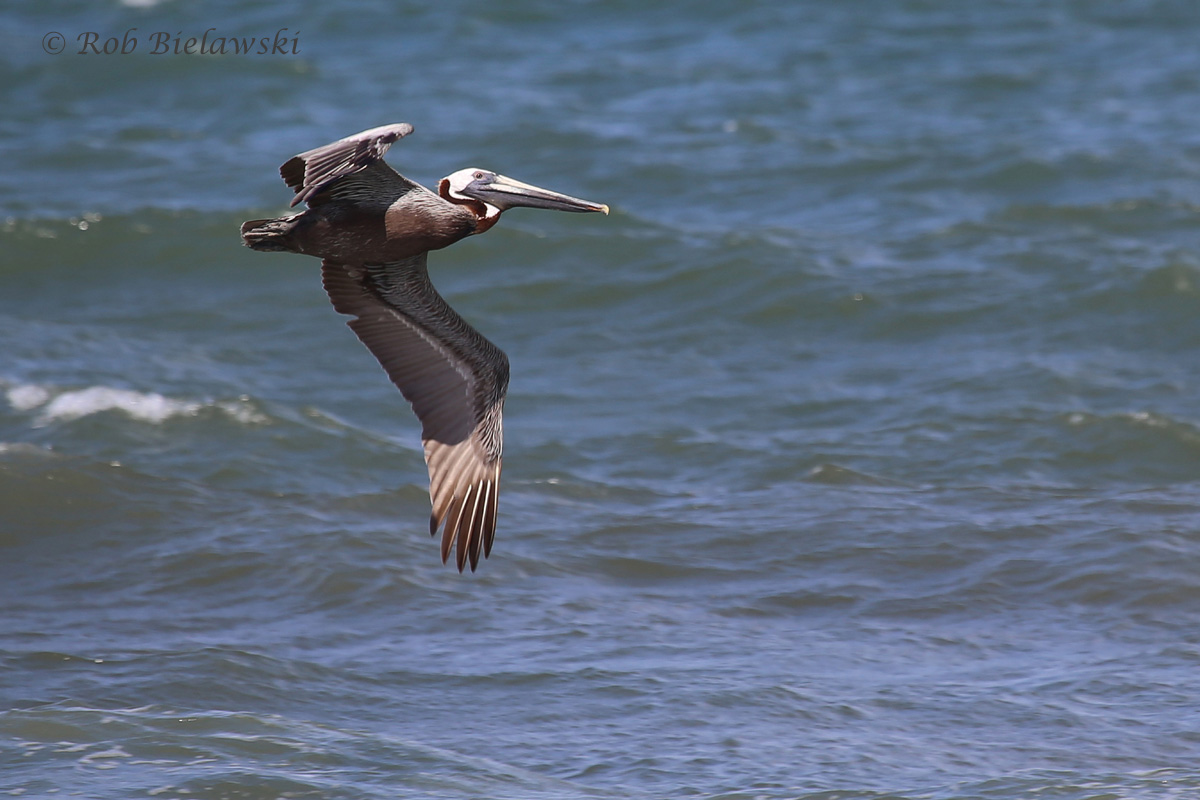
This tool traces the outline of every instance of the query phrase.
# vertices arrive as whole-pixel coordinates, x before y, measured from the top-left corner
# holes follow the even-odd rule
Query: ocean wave
[[[8,403],[17,412],[36,412],[34,425],[40,427],[56,422],[69,421],[109,411],[118,411],[137,421],[153,424],[160,424],[177,417],[194,417],[209,409],[216,410],[236,422],[247,425],[269,424],[270,418],[255,408],[249,397],[241,396],[234,400],[200,401],[171,398],[155,392],[144,392],[99,385],[74,390],[30,383],[19,383],[7,385],[0,383]]]
[[[384,787],[417,783],[435,796],[469,795],[473,790],[490,797],[590,798],[609,795],[581,783],[560,779],[483,755],[464,753],[411,738],[264,712],[193,709],[162,705],[87,704],[66,702],[0,713],[0,729],[25,757],[10,772],[17,794],[51,785],[64,794],[93,785],[102,771],[106,787],[124,795],[177,796],[332,796],[345,789],[345,771],[384,757],[390,766],[376,777],[353,778],[356,796],[377,797]],[[225,648],[208,648],[185,653],[155,654],[153,658],[121,658],[109,666],[139,676],[149,668],[145,662],[169,660],[183,670],[202,665],[225,670],[265,687],[311,678],[312,667],[261,657],[249,652]],[[79,669],[103,669],[106,661],[47,651],[19,660],[35,666],[68,663]],[[47,764],[72,764],[73,769],[57,770],[51,783],[46,776]],[[336,677],[323,670],[314,670],[322,681]],[[288,769],[269,763],[271,759],[286,760]]]

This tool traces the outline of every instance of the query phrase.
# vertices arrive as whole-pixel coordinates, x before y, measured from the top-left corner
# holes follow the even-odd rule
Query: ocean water
[[[0,795],[33,798],[705,798],[709,800],[1102,800],[1200,797],[1200,5],[1173,1],[650,3],[604,0],[419,3],[92,1],[8,4],[0,15]],[[427,484],[416,419],[324,297],[315,260],[242,249],[240,222],[283,212],[290,197],[276,170],[293,153],[394,120],[417,127],[387,159],[424,184],[471,165],[612,205],[610,217],[512,210],[494,230],[431,256],[434,283],[512,362],[499,530],[493,555],[472,575],[441,564],[427,529]],[[296,53],[153,54],[153,36],[198,37],[286,38]],[[77,53],[87,34],[139,43],[127,54]]]

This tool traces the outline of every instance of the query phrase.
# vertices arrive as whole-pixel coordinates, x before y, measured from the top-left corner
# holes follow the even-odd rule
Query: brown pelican
[[[322,258],[322,281],[336,311],[355,317],[347,323],[411,404],[421,423],[425,458],[430,476],[431,536],[444,521],[441,549],[443,563],[457,540],[456,561],[460,573],[468,560],[474,572],[481,552],[487,557],[494,541],[502,451],[502,408],[509,378],[509,365],[505,354],[461,318],[436,291],[427,274],[427,253],[491,228],[505,210],[520,206],[576,212],[609,212],[607,206],[534,187],[482,169],[466,168],[440,180],[436,194],[400,175],[381,159],[392,144],[414,130],[408,123],[380,126],[300,154],[283,163],[279,173],[295,195],[290,205],[307,202],[305,212],[276,219],[246,221],[240,230],[245,245],[255,250],[295,252]]]

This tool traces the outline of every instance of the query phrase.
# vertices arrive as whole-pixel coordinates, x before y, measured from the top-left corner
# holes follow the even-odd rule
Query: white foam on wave
[[[17,411],[28,411],[47,402],[50,398],[50,393],[42,387],[31,385],[21,385],[8,389],[7,398],[11,406]]]
[[[76,391],[67,391],[50,400],[42,409],[39,418],[47,422],[51,421],[76,419],[107,410],[119,410],[138,420],[159,424],[173,416],[195,415],[203,406],[198,403],[173,400],[156,393],[140,393],[134,391],[98,386]]]
[[[41,426],[58,421],[68,421],[107,411],[119,411],[139,421],[158,424],[174,417],[195,416],[206,408],[215,408],[225,413],[237,422],[245,424],[262,424],[269,421],[264,415],[253,409],[246,396],[234,401],[224,401],[207,403],[169,398],[154,392],[140,392],[103,386],[95,386],[77,390],[57,391],[35,384],[21,384],[7,387],[6,398],[14,410],[25,412],[39,410],[34,424]]]

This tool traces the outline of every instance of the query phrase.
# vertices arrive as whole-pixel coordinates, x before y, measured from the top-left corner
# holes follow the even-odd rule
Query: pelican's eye
[[[475,171],[472,177],[476,180],[481,180],[485,178],[485,173],[482,171]]]

